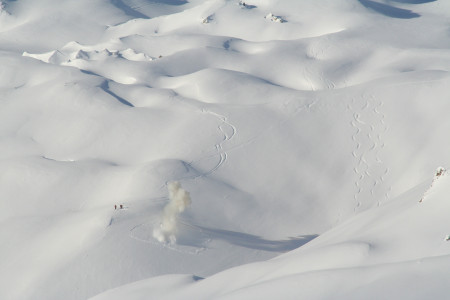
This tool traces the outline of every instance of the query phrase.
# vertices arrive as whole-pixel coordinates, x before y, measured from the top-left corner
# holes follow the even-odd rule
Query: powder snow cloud
[[[177,224],[177,218],[179,214],[183,212],[186,208],[190,206],[191,200],[189,193],[180,186],[182,185],[178,182],[171,182],[168,184],[169,196],[169,202],[164,208],[159,228],[154,228],[153,234],[154,238],[163,243],[167,242],[174,243],[176,242]]]

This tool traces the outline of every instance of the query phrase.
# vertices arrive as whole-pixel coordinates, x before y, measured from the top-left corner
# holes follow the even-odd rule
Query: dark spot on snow
[[[205,278],[201,277],[193,275],[192,277],[194,281],[199,281],[204,279]]]
[[[227,50],[229,50],[231,41],[233,40],[230,39],[226,41],[225,41],[223,45],[223,47]]]

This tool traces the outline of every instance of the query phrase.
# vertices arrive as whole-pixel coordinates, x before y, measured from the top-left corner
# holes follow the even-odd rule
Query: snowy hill
[[[445,299],[450,242],[444,241],[448,231],[448,174],[443,175],[430,187],[437,166],[449,167],[450,56],[448,26],[450,3],[444,0],[309,0],[303,1],[171,0],[59,0],[1,0],[0,19],[0,236],[0,299],[207,299],[223,297],[245,299],[275,298],[342,299],[423,298]]]
[[[268,261],[243,266],[228,270],[203,280],[192,276],[172,275],[138,282],[107,292],[92,299],[181,299],[185,298],[194,299],[271,299],[277,297],[284,299],[427,299],[446,299],[449,280],[448,273],[450,253],[448,247],[448,217],[450,184],[449,175],[445,174],[436,179],[425,200],[419,202],[424,185],[420,185],[397,198],[388,204],[363,213],[327,232],[304,246],[289,253]]]

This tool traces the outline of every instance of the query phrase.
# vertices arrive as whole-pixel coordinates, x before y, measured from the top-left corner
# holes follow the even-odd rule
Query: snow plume
[[[168,184],[169,196],[169,202],[164,208],[161,222],[159,228],[155,228],[153,231],[153,237],[162,243],[170,242],[171,243],[176,243],[177,223],[177,216],[187,208],[191,203],[190,195],[187,191],[182,188],[180,182],[171,182]]]

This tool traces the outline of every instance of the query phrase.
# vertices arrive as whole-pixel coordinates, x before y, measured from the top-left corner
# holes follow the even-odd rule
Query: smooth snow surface
[[[130,299],[397,299],[447,299],[450,282],[450,218],[450,176],[447,171],[438,174],[436,167],[450,167],[450,37],[449,33],[450,1],[440,0],[152,0],[0,0],[0,242],[0,299]]]

